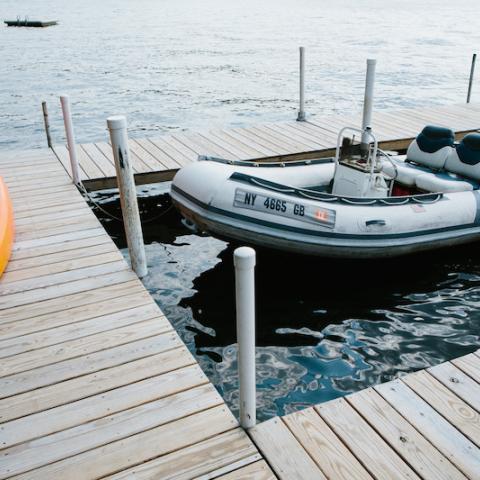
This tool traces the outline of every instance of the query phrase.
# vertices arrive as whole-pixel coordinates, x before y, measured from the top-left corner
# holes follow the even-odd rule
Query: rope
[[[84,186],[83,183],[81,183],[78,185],[84,195],[91,204],[103,213],[109,218],[119,222],[123,223],[123,219],[116,216],[112,214],[106,210],[91,197],[89,193]],[[141,220],[143,224],[150,223],[162,217],[166,214],[173,208],[173,204],[170,204],[167,209],[162,212],[158,215],[147,220]]]

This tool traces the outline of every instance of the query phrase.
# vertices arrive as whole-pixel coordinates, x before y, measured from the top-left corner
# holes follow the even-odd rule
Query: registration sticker
[[[272,195],[266,195],[250,192],[244,189],[236,188],[233,206],[235,207],[253,210],[277,216],[286,217],[305,222],[324,226],[328,228],[334,228],[335,224],[336,214],[335,210],[328,209],[282,199]]]

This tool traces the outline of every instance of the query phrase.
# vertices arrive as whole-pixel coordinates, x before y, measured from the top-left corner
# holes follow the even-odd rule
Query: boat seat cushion
[[[461,142],[457,145],[456,149],[451,152],[446,160],[445,167],[446,170],[474,180],[480,180],[480,134],[476,133],[472,133],[465,136]]]
[[[431,169],[421,166],[406,162],[402,160],[395,158],[393,160],[397,168],[397,175],[396,180],[400,183],[406,186],[413,187],[416,185],[416,179],[417,177],[426,173],[431,173]],[[392,165],[388,162],[383,162],[383,171],[392,178],[394,171]]]
[[[466,191],[470,191],[478,189],[480,185],[476,182],[458,177],[445,172],[441,173],[426,173],[421,175],[416,178],[416,186],[423,191],[432,192],[438,192],[449,193]]]
[[[407,159],[423,166],[439,170],[444,168],[446,160],[453,148],[454,144],[454,134],[452,130],[447,128],[429,125],[425,127],[422,131],[410,145],[407,151]]]

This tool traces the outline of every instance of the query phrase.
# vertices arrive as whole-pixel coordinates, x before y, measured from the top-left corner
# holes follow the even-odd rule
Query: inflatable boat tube
[[[380,198],[343,197],[329,193],[335,166],[332,158],[284,164],[232,162],[206,158],[180,169],[172,182],[171,195],[174,203],[185,218],[199,229],[219,237],[303,254],[347,258],[392,257],[480,240],[480,194],[478,190],[430,193]]]

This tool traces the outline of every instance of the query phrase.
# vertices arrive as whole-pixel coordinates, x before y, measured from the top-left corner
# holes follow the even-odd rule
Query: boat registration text
[[[271,195],[267,196],[262,194],[250,192],[242,189],[236,189],[233,205],[238,208],[243,208],[290,218],[301,221],[324,226],[328,228],[334,228],[335,222],[336,212],[333,210],[315,206],[282,199]]]

